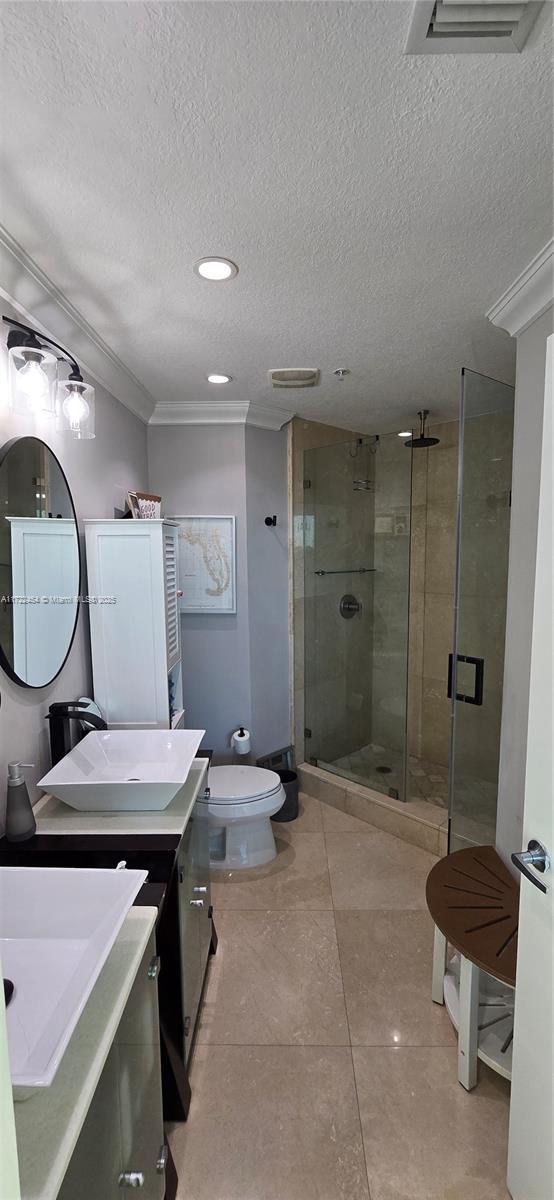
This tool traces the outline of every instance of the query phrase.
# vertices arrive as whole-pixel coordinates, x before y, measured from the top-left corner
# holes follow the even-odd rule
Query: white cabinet
[[[183,723],[180,635],[178,601],[178,526],[174,523],[162,520],[86,520],[85,524],[94,696],[110,728],[178,728]]]

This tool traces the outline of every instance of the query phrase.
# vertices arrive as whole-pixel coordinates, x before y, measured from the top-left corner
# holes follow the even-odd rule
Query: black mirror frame
[[[81,596],[82,576],[82,560],[77,516],[71,490],[65,473],[57,456],[48,444],[43,439],[30,435],[22,435],[11,439],[0,448],[0,468],[12,448],[21,441],[33,441],[46,449],[56,462],[67,489],[76,529],[78,560],[78,596]],[[48,681],[39,685],[32,685],[20,678],[7,658],[0,642],[0,666],[14,683],[29,690],[40,691],[51,686],[63,670],[66,664],[74,642],[79,617],[80,603],[78,599],[72,634],[64,659],[55,675]]]

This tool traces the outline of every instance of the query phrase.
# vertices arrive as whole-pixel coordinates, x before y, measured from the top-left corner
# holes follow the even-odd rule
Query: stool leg
[[[478,1015],[479,1011],[479,968],[464,956],[460,956],[459,1028],[458,1033],[458,1080],[468,1090],[473,1089],[477,1082]]]
[[[446,969],[447,947],[447,940],[436,925],[435,927],[434,936],[433,969],[432,978],[432,1000],[438,1004],[444,1004],[444,977]]]

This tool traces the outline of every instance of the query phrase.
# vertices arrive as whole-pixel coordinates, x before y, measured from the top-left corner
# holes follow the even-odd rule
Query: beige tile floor
[[[424,884],[434,856],[304,795],[298,822],[275,826],[278,858],[265,869],[216,875],[213,896],[220,946],[211,966],[192,1070],[193,1101],[187,1125],[175,1126],[170,1139],[180,1179],[179,1200],[509,1200],[505,1182],[509,1085],[482,1066],[477,1090],[468,1095],[456,1080],[456,1041],[446,1013],[429,999],[433,927],[425,907]]]

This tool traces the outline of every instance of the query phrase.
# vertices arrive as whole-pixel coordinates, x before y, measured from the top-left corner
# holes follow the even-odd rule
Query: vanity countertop
[[[137,835],[165,835],[181,837],[189,821],[196,799],[205,781],[209,759],[199,757],[193,761],[188,777],[182,788],[165,810],[157,811],[85,812],[74,809],[50,795],[43,796],[34,807],[38,835],[69,835],[75,837],[86,835],[132,836]]]
[[[157,916],[157,909],[152,907],[135,907],[130,910],[72,1037],[52,1085],[41,1094],[14,1105],[22,1200],[53,1200],[57,1196],[106,1061]]]

